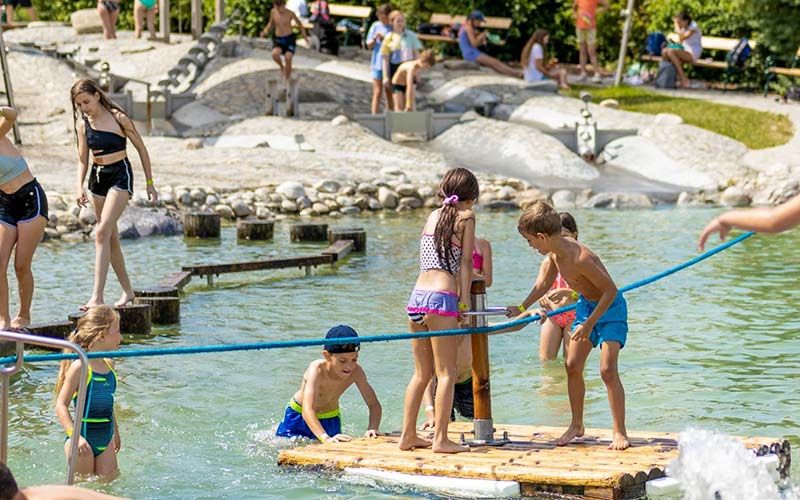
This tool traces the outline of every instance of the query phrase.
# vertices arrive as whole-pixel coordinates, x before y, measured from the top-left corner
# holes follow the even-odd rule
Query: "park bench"
[[[342,4],[332,4],[328,4],[330,16],[347,19],[361,19],[360,23],[361,27],[359,31],[361,35],[362,45],[364,45],[367,31],[367,22],[372,14],[372,7],[366,6],[361,6]],[[337,32],[344,33],[344,45],[347,45],[349,40],[349,29],[345,26],[336,25]],[[313,23],[304,20],[303,27],[309,30],[313,28]]]
[[[777,66],[775,58],[771,56],[767,57],[765,61],[765,72],[764,95],[766,96],[769,88],[769,84],[777,78],[777,75],[781,75],[793,78],[800,78],[800,47],[798,47],[797,51],[786,67]]]
[[[466,22],[466,16],[453,16],[441,13],[432,13],[429,23],[434,25],[449,26],[453,26],[456,24],[462,24]],[[489,29],[508,30],[512,22],[512,18],[500,17],[490,17],[486,16],[483,28]],[[459,39],[443,35],[425,34],[418,34],[418,39],[430,42],[439,42],[457,44]],[[502,40],[501,45],[506,43]]]

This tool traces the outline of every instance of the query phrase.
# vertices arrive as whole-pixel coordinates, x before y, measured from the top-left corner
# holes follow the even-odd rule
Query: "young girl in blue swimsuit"
[[[106,478],[114,477],[118,470],[116,455],[122,446],[114,410],[114,401],[117,379],[112,360],[105,359],[91,359],[87,380],[87,396],[82,422],[76,426],[73,420],[74,411],[70,412],[70,405],[76,403],[81,369],[80,360],[62,361],[56,387],[56,414],[67,436],[64,448],[68,462],[70,458],[71,439],[79,439],[75,473],[82,475],[95,475]],[[76,330],[70,335],[69,340],[79,345],[87,352],[109,351],[118,349],[121,340],[119,316],[113,308],[104,305],[91,308],[79,319]]]
[[[457,168],[446,172],[439,187],[439,195],[443,200],[442,207],[433,211],[427,219],[420,238],[420,273],[407,307],[410,331],[417,332],[457,329],[463,313],[469,309],[472,274],[472,257],[475,235],[475,217],[472,208],[479,196],[479,183],[469,170]],[[453,401],[456,378],[456,359],[458,338],[454,336],[412,339],[415,370],[405,395],[402,433],[399,445],[401,450],[432,446],[434,453],[457,453],[469,450],[448,439],[447,432]],[[416,434],[416,423],[420,405],[425,389],[435,373],[438,383],[434,404],[435,426],[433,443]]]

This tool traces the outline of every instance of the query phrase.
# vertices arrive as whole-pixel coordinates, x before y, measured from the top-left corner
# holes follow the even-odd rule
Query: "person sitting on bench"
[[[689,82],[683,69],[682,65],[685,63],[695,63],[700,57],[702,50],[702,31],[696,23],[687,12],[681,11],[674,18],[674,22],[675,30],[678,34],[680,41],[680,47],[668,46],[662,50],[662,59],[670,62],[675,66],[678,78],[678,86],[684,88],[689,87]]]
[[[484,31],[479,31],[480,26],[486,20],[484,14],[478,10],[474,10],[469,15],[466,21],[459,30],[458,37],[458,44],[462,54],[463,59],[467,61],[473,61],[490,68],[499,73],[517,78],[522,78],[522,72],[509,66],[495,58],[484,53],[478,47],[485,44],[487,40],[488,32]]]

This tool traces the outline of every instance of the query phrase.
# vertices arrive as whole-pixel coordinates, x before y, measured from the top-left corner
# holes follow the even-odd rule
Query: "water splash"
[[[681,482],[684,492],[683,500],[773,500],[783,498],[765,465],[757,461],[753,453],[740,442],[730,437],[711,431],[690,428],[679,435],[679,457],[668,465],[667,474]]]

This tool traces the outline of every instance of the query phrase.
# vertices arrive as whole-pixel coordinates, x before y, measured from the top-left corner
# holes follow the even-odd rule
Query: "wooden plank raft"
[[[534,496],[546,493],[600,499],[624,499],[644,497],[646,481],[663,477],[666,465],[678,456],[677,433],[629,432],[632,447],[622,452],[607,449],[612,437],[611,429],[587,429],[584,439],[564,447],[555,447],[555,441],[566,428],[495,424],[496,436],[507,432],[511,443],[501,447],[475,447],[470,452],[452,455],[434,454],[429,448],[403,452],[398,449],[399,434],[383,435],[376,439],[359,439],[346,443],[315,444],[282,451],[278,458],[279,465],[340,470],[359,467],[417,475],[429,475],[519,482],[522,496]],[[455,422],[449,426],[451,439],[458,442],[462,433],[468,435],[472,430],[471,422]],[[751,449],[776,441],[772,438],[739,438]]]
[[[298,268],[327,264],[331,264],[335,258],[331,255],[312,255],[308,256],[293,257],[234,263],[182,266],[182,271],[190,272],[192,275],[203,276],[271,269]]]

